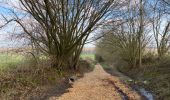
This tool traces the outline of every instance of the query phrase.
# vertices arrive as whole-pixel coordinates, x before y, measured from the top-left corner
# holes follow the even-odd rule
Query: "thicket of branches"
[[[11,13],[12,11],[12,18],[7,17],[3,15],[2,16],[6,22],[3,26],[4,26],[11,22],[16,22],[19,27],[22,31],[19,35],[24,38],[26,38],[31,42],[32,46],[35,49],[48,56],[52,61],[52,66],[56,67],[58,70],[62,70],[67,67],[67,68],[76,69],[80,54],[84,45],[90,34],[100,27],[104,22],[110,18],[111,10],[115,9],[118,5],[118,2],[115,0],[19,0],[20,6],[20,7],[13,10],[10,8]]]
[[[123,13],[126,15],[124,17],[123,15],[121,21],[116,23],[111,25],[111,29],[109,26],[109,31],[106,31],[105,36],[99,43],[100,46],[100,43],[107,45],[108,45],[108,49],[113,49],[113,51],[111,52],[117,51],[119,51],[115,53],[119,53],[120,56],[125,60],[133,67],[134,67],[138,64],[140,67],[142,63],[142,55],[147,42],[145,34],[148,30],[145,29],[146,25],[147,27],[148,21],[143,19],[145,18],[144,13],[145,10],[144,7],[145,6],[142,0],[139,2],[129,2],[129,3]],[[114,25],[118,23],[122,23],[121,24],[117,26]]]
[[[157,52],[159,59],[161,59],[166,56],[168,52],[170,47],[170,42],[169,44],[170,38],[170,23],[169,19],[164,16],[169,16],[168,12],[167,14],[167,9],[170,9],[166,7],[170,4],[168,3],[170,2],[166,1],[163,0],[161,3],[162,6],[166,6],[162,8],[164,9],[160,9],[159,6],[159,1],[155,2],[155,4],[153,4],[152,9],[154,15],[151,19],[152,30],[154,37],[156,45],[157,51]]]
[[[115,23],[110,24],[110,25],[107,30],[105,30],[104,34],[106,34],[97,44],[98,52],[97,50],[98,55],[103,50],[107,52],[110,52],[110,56],[114,56],[119,57],[123,60],[127,62],[131,68],[140,67],[142,66],[142,61],[143,57],[148,50],[151,49],[155,49],[153,53],[155,53],[155,50],[157,51],[158,59],[161,59],[166,56],[169,50],[170,46],[170,36],[169,32],[170,26],[169,20],[167,16],[169,16],[167,12],[168,2],[159,0],[152,1],[152,3],[148,0],[149,1],[143,0],[138,0],[140,1],[133,2],[129,2],[129,3],[124,11],[125,16],[121,16],[120,21]],[[102,48],[104,44],[105,48]]]
[[[105,47],[114,47],[115,50],[109,50],[109,52],[119,51],[120,56],[125,60],[133,67],[137,66],[142,67],[142,58],[146,48],[152,39],[156,45],[152,47],[157,47],[157,51],[159,58],[160,58],[166,55],[170,47],[169,42],[169,19],[164,17],[169,15],[169,9],[170,3],[166,0],[131,0],[127,1],[121,0],[122,1],[114,0],[33,0],[19,0],[20,7],[7,8],[13,14],[9,17],[4,15],[1,15],[5,22],[1,28],[7,25],[12,22],[16,22],[17,32],[20,38],[26,38],[31,44],[33,49],[49,57],[52,61],[52,66],[56,67],[58,70],[62,70],[66,68],[76,69],[80,54],[90,34],[97,31],[104,29],[104,33],[105,37],[99,42],[109,46]],[[99,34],[98,33],[98,37],[102,37],[103,35]]]

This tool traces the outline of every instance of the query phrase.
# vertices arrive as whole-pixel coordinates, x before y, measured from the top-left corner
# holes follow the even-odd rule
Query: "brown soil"
[[[119,77],[115,76],[112,76],[103,70],[103,68],[98,64],[97,64],[92,72],[88,73],[85,74],[83,78],[78,79],[72,86],[72,88],[69,88],[67,93],[65,93],[59,97],[52,97],[48,99],[51,100],[124,100],[122,97],[122,95],[126,96],[127,98],[125,99],[130,100],[141,100],[141,96],[139,96],[137,92],[134,91],[130,88],[124,84],[120,81]]]

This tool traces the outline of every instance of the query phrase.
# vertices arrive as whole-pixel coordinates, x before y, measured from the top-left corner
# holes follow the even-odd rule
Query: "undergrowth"
[[[0,71],[0,98],[6,100],[28,100],[34,97],[38,97],[37,98],[44,96],[42,95],[47,95],[46,92],[47,91],[51,88],[56,88],[56,86],[63,84],[68,84],[68,80],[67,82],[68,77],[69,77],[74,74],[78,75],[81,77],[86,72],[92,71],[94,67],[94,61],[90,59],[84,60],[80,60],[78,65],[79,65],[78,69],[75,73],[71,70],[67,69],[62,72],[62,76],[58,74],[58,72],[55,68],[51,67],[48,61],[49,60],[42,60],[37,64],[33,58],[27,58],[27,60],[21,62],[17,61],[15,69],[13,66],[11,68],[10,64],[6,64],[5,67],[8,68],[8,69]],[[63,87],[59,86],[60,89],[58,91],[62,91],[60,90]]]
[[[170,57],[168,56],[164,58],[160,59],[156,59],[157,57],[155,56],[151,56],[153,57],[146,57],[145,61],[148,61],[142,64],[144,65],[140,68],[139,67],[131,69],[130,70],[128,66],[117,66],[118,70],[124,73],[132,78],[133,78],[136,82],[141,83],[137,85],[141,85],[147,89],[151,92],[152,92],[156,100],[170,100]],[[142,82],[146,82],[145,84],[141,84]]]

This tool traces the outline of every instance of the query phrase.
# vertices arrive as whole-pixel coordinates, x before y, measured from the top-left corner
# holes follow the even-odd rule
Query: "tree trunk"
[[[139,33],[139,41],[138,39],[139,43],[139,67],[143,66],[142,65],[142,45],[141,40],[143,32],[143,6],[142,1],[144,0],[140,0],[140,6],[139,10],[140,14],[140,20]]]

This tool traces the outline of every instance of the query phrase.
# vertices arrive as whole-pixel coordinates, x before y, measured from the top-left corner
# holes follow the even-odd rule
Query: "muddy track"
[[[48,100],[142,100],[140,95],[135,91],[134,91],[129,87],[121,82],[118,76],[112,76],[106,72],[105,72],[101,66],[102,65],[97,64],[92,72],[88,73],[85,74],[83,78],[81,78],[74,82],[74,83],[72,86],[72,88],[69,88],[67,93],[65,93],[59,97],[52,97]]]

